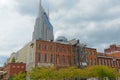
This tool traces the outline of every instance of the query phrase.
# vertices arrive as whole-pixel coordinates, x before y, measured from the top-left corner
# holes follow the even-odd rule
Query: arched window
[[[64,65],[65,61],[65,56],[63,54],[62,58],[62,62]]]
[[[57,64],[61,63],[60,62],[60,57],[61,56],[57,55]]]
[[[38,48],[41,49],[42,49],[42,44],[38,44]]]
[[[62,47],[62,52],[64,52],[64,47]]]
[[[40,58],[42,57],[40,52],[38,55],[38,62],[41,62],[42,59]]]
[[[47,59],[48,55],[46,53],[44,57],[44,62],[47,63],[47,61],[48,57]]]
[[[54,62],[53,61],[53,55],[51,53],[50,59],[50,63]]]
[[[46,44],[45,46],[45,50],[48,50],[48,46]]]

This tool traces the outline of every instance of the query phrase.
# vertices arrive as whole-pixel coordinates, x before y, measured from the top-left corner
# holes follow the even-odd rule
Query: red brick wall
[[[9,64],[5,66],[4,71],[7,71],[7,74],[3,77],[6,78],[8,79],[9,77],[19,73],[22,72],[24,73],[26,70],[26,64],[22,63],[7,63]]]
[[[115,45],[110,45],[110,47],[106,49],[104,49],[105,54],[106,53],[110,53],[116,51],[120,51],[120,47],[114,44]]]
[[[87,64],[88,66],[93,65],[97,65],[98,64],[97,61],[97,53],[96,49],[90,48],[86,48],[87,54],[88,52],[87,57]]]
[[[112,57],[108,57],[102,56],[104,57],[98,57],[98,63],[99,65],[103,65],[115,68],[119,69],[120,67],[120,59],[116,59]],[[99,61],[100,59],[100,63]]]
[[[39,52],[40,53],[42,54],[42,59],[40,63],[44,63],[44,55],[47,54],[48,54],[48,61],[45,63],[52,63],[50,61],[50,56],[52,53],[53,57],[53,63],[51,64],[54,64],[54,66],[58,67],[56,66],[60,67],[58,66],[63,67],[64,67],[72,65],[77,65],[75,64],[73,64],[72,59],[73,61],[73,56],[75,56],[75,63],[76,63],[77,58],[76,54],[77,56],[76,52],[76,47],[72,47],[71,45],[66,44],[62,44],[53,42],[43,41],[37,41],[36,44],[36,55],[35,59],[36,67],[39,62],[38,61]],[[72,54],[72,48],[74,48],[75,49],[75,53]],[[57,57],[59,54],[59,63],[57,63]],[[62,60],[62,56],[64,56],[64,61],[65,61],[63,64]],[[40,50],[38,46],[39,46],[40,43],[42,46]],[[46,49],[48,50],[45,50],[45,46],[46,44],[48,48]],[[50,49],[52,45],[53,49],[53,50]],[[62,48],[64,48],[64,51],[62,51]],[[69,61],[68,59],[69,57]]]

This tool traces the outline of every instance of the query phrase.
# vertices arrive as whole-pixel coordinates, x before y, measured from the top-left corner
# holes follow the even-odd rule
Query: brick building
[[[120,52],[120,45],[112,44],[114,45],[110,45],[110,47],[105,49],[104,50],[105,53],[111,53],[116,52]]]
[[[83,61],[79,61],[78,58],[82,59],[81,58],[81,53],[80,51],[80,56],[78,56],[78,50],[80,50],[81,49],[76,46],[71,45],[69,42],[62,43],[60,42],[56,42],[40,40],[36,40],[34,41],[33,41],[28,44],[21,49],[18,53],[18,57],[16,61],[20,63],[21,62],[27,63],[26,64],[26,71],[32,70],[31,69],[32,67],[39,66],[39,67],[42,66],[53,66],[57,68],[63,67],[76,66],[78,67],[79,66],[78,64]],[[117,51],[115,50],[112,50],[115,52],[111,52],[111,54],[102,53],[96,52],[98,51],[94,48],[91,48],[85,47],[85,53],[87,53],[84,59],[85,66],[98,65],[104,65],[119,69],[120,69],[119,65],[120,63],[120,51],[119,53],[117,48]]]
[[[18,62],[22,62],[26,63],[27,68],[26,66],[27,71],[31,70],[31,67],[40,66],[50,66],[59,67],[57,68],[61,67],[76,66],[78,66],[78,63],[81,62],[78,58],[81,56],[81,52],[80,51],[80,56],[78,56],[78,52],[80,49],[80,47],[76,46],[74,46],[70,44],[67,42],[63,43],[59,42],[55,42],[40,40],[36,40],[34,41],[33,41],[28,44],[19,51],[18,58],[15,59],[17,59],[16,61]],[[24,57],[20,57],[22,56],[24,55]]]
[[[113,54],[108,54],[102,53],[98,53],[97,57],[98,63],[98,65],[102,65],[107,66],[114,68],[116,68],[120,73],[120,56],[113,56]]]
[[[86,59],[87,63],[87,66],[96,65],[102,65],[110,67],[115,68],[120,72],[120,56],[119,47],[115,45],[111,45],[109,49],[105,49],[105,51],[106,53],[97,52],[97,50],[92,48],[86,48],[86,52],[88,53],[86,58],[87,60]],[[107,52],[110,52],[110,54],[107,54]]]
[[[35,46],[36,46],[35,50],[36,48],[35,52],[36,50],[35,55],[35,66],[47,66],[62,67],[75,66],[79,66],[77,65],[78,63],[77,48],[79,47],[73,46],[67,43],[63,43],[51,42],[47,41],[37,40]],[[34,46],[33,44],[32,46]]]
[[[3,77],[4,79],[2,80],[8,80],[8,79],[16,74],[21,73],[19,72],[25,73],[26,71],[26,64],[22,63],[9,63],[4,67],[4,71],[6,72],[6,75],[5,73]]]
[[[93,48],[86,48],[87,55],[86,60],[87,58],[86,62],[87,60],[87,66],[95,65],[99,64],[97,62],[97,50]]]

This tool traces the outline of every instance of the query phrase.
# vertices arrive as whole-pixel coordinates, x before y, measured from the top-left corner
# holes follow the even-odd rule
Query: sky
[[[68,40],[75,38],[80,40],[80,42],[86,43],[88,47],[95,48],[96,48],[98,52],[103,52],[104,48],[107,48],[109,45],[114,44],[120,45],[120,0],[42,0],[42,4],[47,13],[49,9],[50,21],[53,26],[55,39],[59,36],[63,36],[63,35],[68,38]],[[0,67],[10,55],[13,52],[15,52],[22,48],[23,46],[32,40],[32,35],[36,18],[38,14],[38,10],[39,0],[0,0]]]

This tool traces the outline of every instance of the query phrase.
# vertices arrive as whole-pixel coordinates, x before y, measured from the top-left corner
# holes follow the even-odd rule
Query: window
[[[108,60],[108,65],[111,66],[110,60]]]
[[[119,68],[119,61],[117,61],[117,65]]]
[[[107,62],[108,62],[106,58],[105,63],[106,67],[107,66]]]
[[[92,53],[93,55],[92,50],[90,54],[92,55]]]
[[[20,67],[23,68],[24,68],[24,66]]]
[[[42,49],[42,44],[39,44],[38,47],[38,49]]]
[[[113,63],[114,67],[116,67],[116,62],[114,60]]]
[[[38,62],[41,62],[41,53],[39,53],[38,56]]]
[[[46,44],[45,46],[45,50],[48,50],[48,46]]]
[[[92,58],[90,58],[90,65],[92,65]]]
[[[112,67],[114,67],[114,65],[113,61],[111,61],[112,63]]]
[[[94,59],[94,65],[96,65],[96,59]]]
[[[62,62],[64,65],[65,61],[65,58],[63,54],[62,58]]]
[[[62,47],[62,52],[64,52],[64,47]]]
[[[86,62],[88,66],[88,58],[86,58]]]
[[[60,50],[58,46],[56,50],[58,53]]]
[[[15,66],[12,67],[15,68]]]
[[[20,66],[17,66],[17,68],[20,68]]]
[[[102,59],[102,65],[104,65],[104,59]]]
[[[101,59],[99,59],[99,65],[101,65]]]
[[[53,46],[51,44],[50,48],[51,52],[53,50]]]
[[[68,64],[70,64],[70,57],[68,55]]]
[[[73,56],[73,64],[75,64],[76,63],[75,56]]]
[[[46,53],[44,57],[44,62],[47,63],[47,61],[48,57],[47,59],[48,55]]]
[[[93,54],[94,55],[96,55],[94,51]]]
[[[69,48],[66,49],[67,55],[69,52]]]
[[[72,49],[72,53],[75,53],[75,51],[73,47]]]
[[[57,64],[61,63],[60,62],[60,57],[61,56],[57,55]]]
[[[53,60],[53,55],[51,53],[50,61],[52,64]]]

